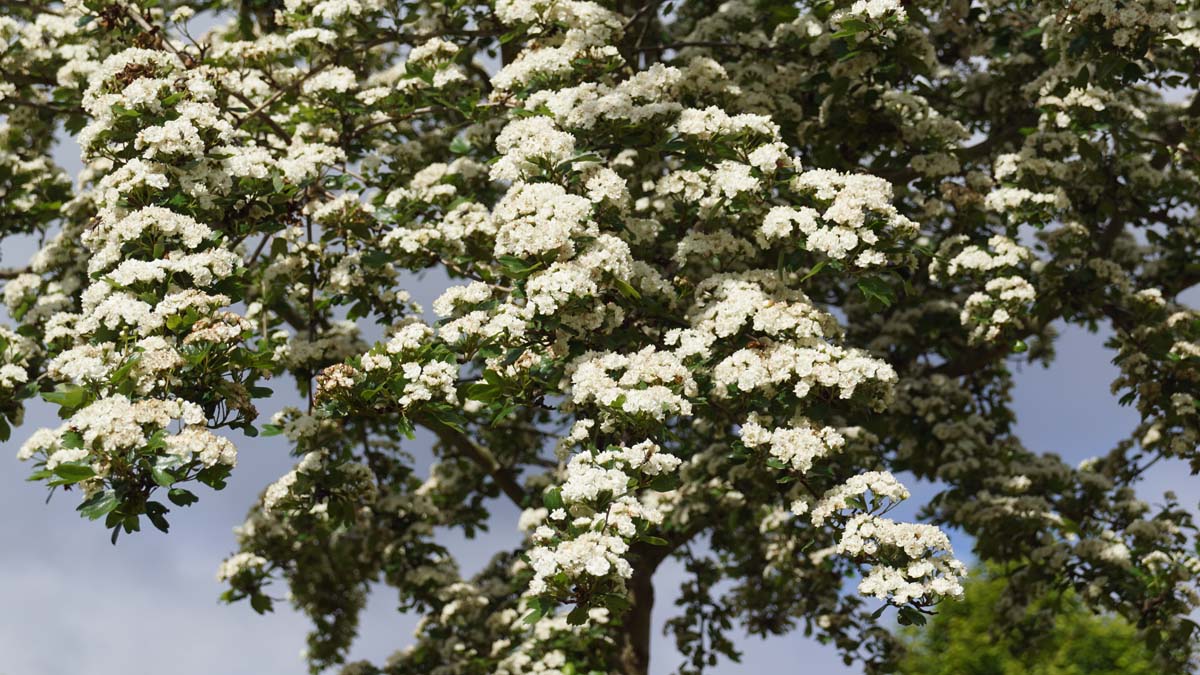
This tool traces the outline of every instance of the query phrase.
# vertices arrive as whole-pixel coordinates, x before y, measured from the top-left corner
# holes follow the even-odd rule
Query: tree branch
[[[30,108],[55,113],[68,113],[81,114],[84,112],[82,108],[71,106],[66,106],[43,102],[21,99],[10,99],[2,100],[3,104]]]
[[[635,51],[642,52],[647,52],[671,50],[676,50],[689,47],[704,47],[716,49],[736,49],[759,52],[771,52],[773,48],[762,46],[755,46],[732,42],[720,41],[682,41],[673,43],[652,45],[640,47]]]
[[[518,482],[511,468],[501,465],[488,449],[476,443],[462,432],[455,429],[438,420],[426,417],[415,420],[419,425],[431,430],[442,442],[470,459],[486,472],[517,507],[524,507],[529,495]]]
[[[298,87],[315,75],[324,70],[327,64],[311,69],[302,77],[288,85],[281,88],[264,101],[249,112],[247,116],[238,121],[237,127],[241,127],[247,119],[257,116],[271,124],[273,129],[284,138],[290,140],[290,136],[284,131],[265,113],[266,109],[284,95]],[[249,101],[236,92],[230,92],[247,105]]]

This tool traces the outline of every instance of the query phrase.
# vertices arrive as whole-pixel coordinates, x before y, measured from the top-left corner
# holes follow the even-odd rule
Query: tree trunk
[[[632,606],[623,619],[619,663],[621,675],[646,675],[649,667],[652,611],[654,602],[653,569],[636,569],[628,584]]]

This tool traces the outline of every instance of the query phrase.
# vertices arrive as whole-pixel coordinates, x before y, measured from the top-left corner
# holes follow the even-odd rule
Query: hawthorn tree
[[[1178,300],[1198,279],[1200,5],[1194,0],[627,1],[225,0],[20,0],[4,3],[0,20],[0,235],[40,235],[44,245],[27,265],[5,269],[4,300],[15,325],[0,332],[0,435],[6,438],[32,396],[59,406],[61,426],[35,431],[19,448],[35,479],[80,496],[79,512],[122,535],[149,523],[165,531],[170,510],[196,502],[195,482],[220,490],[249,436],[283,434],[295,449],[297,467],[265,489],[219,574],[234,599],[266,612],[278,586],[315,622],[307,654],[313,672],[343,663],[371,582],[384,582],[424,618],[415,643],[383,664],[348,664],[344,673],[646,673],[656,567],[675,556],[689,573],[670,629],[691,674],[737,651],[725,633],[736,622],[754,633],[813,632],[874,672],[892,667],[894,645],[882,622],[921,623],[937,602],[960,595],[962,574],[941,525],[973,534],[980,557],[1010,563],[1014,603],[1073,588],[1086,603],[1134,621],[1167,670],[1187,669],[1196,648],[1196,528],[1174,497],[1152,507],[1133,492],[1140,474],[1165,457],[1199,464],[1200,316]],[[1076,468],[1025,448],[1013,434],[1011,365],[1052,360],[1056,324],[1109,327],[1121,375],[1112,388],[1141,415],[1128,440]],[[524,542],[465,579],[434,528],[479,531],[499,498],[520,507]],[[942,481],[920,524],[885,516],[907,493],[894,472]],[[432,268],[452,278],[426,323],[403,282]],[[86,166],[74,185],[49,155],[61,130],[76,137]],[[416,473],[404,442],[420,427],[438,438],[430,475]],[[306,404],[273,411],[270,386],[294,386]],[[199,36],[188,29],[197,10],[220,25]]]

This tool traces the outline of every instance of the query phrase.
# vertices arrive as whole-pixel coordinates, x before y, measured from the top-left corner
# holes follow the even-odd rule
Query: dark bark
[[[674,551],[691,539],[699,531],[698,520],[685,530],[666,535],[667,545],[651,545],[644,542],[636,542],[631,548],[630,555],[634,569],[633,576],[627,583],[631,607],[623,617],[618,647],[619,651],[617,662],[621,675],[647,675],[649,666],[654,595],[653,576],[659,565]]]
[[[653,568],[636,569],[628,584],[632,606],[623,619],[619,659],[620,672],[624,675],[646,675],[648,671],[650,652],[651,622],[654,599]]]

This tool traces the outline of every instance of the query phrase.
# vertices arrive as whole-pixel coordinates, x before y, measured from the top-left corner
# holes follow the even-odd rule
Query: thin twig
[[[291,144],[291,135],[277,122],[267,114],[260,110],[255,110],[250,116],[255,116],[266,123],[274,132],[288,143]],[[233,96],[239,101],[249,108],[253,105],[253,102],[239,92],[231,90],[227,90],[229,94]],[[245,118],[239,119],[236,126],[240,127],[244,122]]]
[[[390,123],[402,122],[420,115],[455,110],[465,117],[467,116],[457,109],[438,105],[440,106],[427,106],[415,109],[407,113],[375,121],[354,130],[356,135]],[[505,97],[501,100],[479,103],[474,106],[475,110],[493,108],[509,108],[518,107],[511,104],[509,98]]]
[[[159,37],[161,44],[169,51],[174,54],[184,66],[190,68],[195,64],[195,59],[171,43],[167,37],[161,34],[160,28],[153,26],[137,11],[132,6],[126,6],[126,13],[136,24],[149,34]],[[290,143],[292,137],[278,123],[259,109],[251,111],[251,116],[257,116],[269,125],[275,133]],[[254,107],[254,103],[238,91],[228,90],[228,92],[249,109]],[[233,116],[238,119],[237,126],[241,126],[245,121],[235,115]]]
[[[256,262],[258,257],[264,249],[267,241],[271,239],[271,235],[264,234],[245,264],[247,267],[251,266]]]
[[[623,27],[623,31],[627,30],[632,26],[649,10],[656,7],[661,4],[663,0],[650,0],[636,11],[634,15],[627,21]]]
[[[644,47],[638,47],[635,51],[642,52],[646,52],[672,50],[676,50],[688,47],[700,47],[734,49],[739,49],[760,52],[767,52],[772,51],[772,48],[764,46],[755,46],[737,43],[720,41],[684,41],[673,43],[646,46]]]
[[[70,106],[62,106],[49,103],[19,99],[4,99],[2,103],[7,104],[44,110],[59,113],[83,113],[82,108]]]
[[[146,32],[152,35],[159,37],[163,45],[177,57],[185,67],[191,67],[194,61],[191,56],[174,46],[167,37],[161,34],[160,28],[152,25],[143,17],[139,11],[136,11],[133,5],[129,5],[125,7],[126,13],[134,22]]]
[[[308,71],[303,77],[280,89],[265,101],[250,111],[246,117],[239,121],[236,127],[240,127],[244,121],[250,117],[258,116],[262,117],[266,108],[270,106],[285,94],[301,85],[313,76],[322,71],[326,68],[328,64],[324,64]]]

